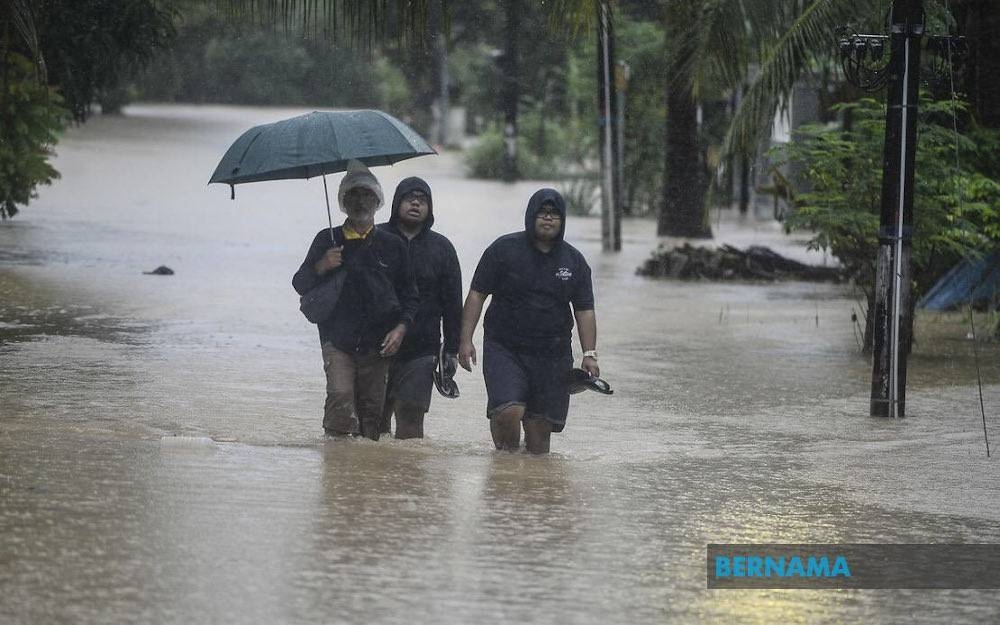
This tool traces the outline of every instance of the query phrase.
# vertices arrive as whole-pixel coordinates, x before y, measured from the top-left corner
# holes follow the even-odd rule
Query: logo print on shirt
[[[565,281],[569,280],[573,275],[569,268],[565,267],[560,267],[556,273],[555,272],[555,276]]]

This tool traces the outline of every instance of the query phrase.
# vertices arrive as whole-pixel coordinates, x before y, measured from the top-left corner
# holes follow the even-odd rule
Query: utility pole
[[[439,111],[440,119],[437,143],[443,147],[447,147],[450,138],[448,135],[450,111],[449,102],[449,87],[450,79],[448,69],[448,61],[447,38],[443,31],[437,36],[437,59],[439,66]]]
[[[619,250],[621,241],[620,227],[622,216],[627,212],[631,215],[631,209],[626,191],[624,146],[625,142],[625,110],[628,85],[631,75],[631,68],[624,60],[618,60],[615,64],[614,79],[616,92],[616,111],[615,130],[616,148],[615,152],[616,196],[618,200],[616,204],[616,217],[617,231],[614,236],[619,242]]]
[[[873,337],[873,360],[870,411],[871,416],[900,418],[905,416],[905,393],[907,362],[912,338],[911,287],[911,264],[914,180],[921,53],[921,41],[925,34],[921,0],[893,0],[889,35],[846,34],[840,37],[839,45],[845,77],[853,84],[867,91],[888,87],[883,162],[880,226],[878,232],[879,248],[876,260],[875,298],[872,309]],[[965,38],[958,36],[929,36],[928,52],[946,58],[950,68],[956,57],[964,58],[969,53]],[[882,61],[887,41],[890,55],[887,63]]]
[[[602,251],[621,251],[621,234],[620,230],[621,212],[620,200],[618,193],[620,186],[620,173],[616,173],[615,156],[618,139],[615,127],[618,122],[617,102],[614,96],[613,64],[614,54],[614,39],[610,0],[598,0],[599,17],[598,32],[598,77],[600,113],[599,120],[601,180],[602,236]]]
[[[437,70],[438,106],[438,119],[437,136],[433,138],[437,146],[446,147],[450,139],[448,135],[449,125],[449,90],[450,78],[448,68],[448,40],[445,27],[446,15],[446,7],[443,0],[439,2],[433,2],[429,5],[431,29],[429,29],[434,39],[434,61]]]
[[[873,361],[870,412],[872,416],[905,417],[905,391],[907,364],[912,328],[910,299],[911,295],[911,262],[913,207],[914,167],[917,139],[917,119],[920,64],[920,44],[924,29],[921,0],[894,0],[889,39],[891,53],[889,65],[879,237],[879,248],[876,267]]]

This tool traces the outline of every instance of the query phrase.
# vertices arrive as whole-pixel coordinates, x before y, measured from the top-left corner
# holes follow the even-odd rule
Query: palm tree
[[[765,1],[749,3],[756,10],[766,12],[762,17],[759,13],[751,20],[753,56],[757,70],[756,74],[734,115],[727,134],[724,152],[752,155],[756,149],[762,133],[768,129],[775,112],[787,98],[796,82],[812,68],[831,61],[835,52],[837,30],[850,23],[871,22],[884,14],[888,0],[880,0],[874,4],[869,0],[798,0],[792,3],[774,5]]]
[[[959,31],[967,36],[971,46],[969,62],[965,72],[965,84],[960,86],[960,90],[968,94],[976,119],[984,126],[990,128],[1000,128],[1000,83],[995,78],[1000,72],[1000,13],[997,9],[995,0],[951,0]]]
[[[705,201],[705,168],[699,161],[694,113],[707,85],[721,85],[730,89],[742,89],[753,69],[756,76],[743,96],[732,120],[723,149],[723,158],[733,155],[742,159],[753,159],[760,141],[769,129],[775,112],[804,73],[831,58],[835,51],[835,30],[851,21],[881,13],[869,0],[796,0],[778,3],[767,0],[664,0],[670,70],[666,86],[667,117],[664,209],[658,222],[658,234],[691,237],[710,236]]]
[[[711,236],[705,203],[706,177],[698,146],[697,107],[709,83],[736,88],[745,83],[752,67],[757,71],[730,124],[722,154],[753,156],[775,113],[797,82],[809,70],[834,59],[837,29],[849,23],[872,22],[882,17],[890,0],[815,0],[661,0],[668,41],[665,53],[670,71],[663,89],[668,112],[664,140],[666,156],[663,209],[658,220],[658,234],[694,237]],[[399,38],[423,31],[429,0],[213,0],[219,6],[270,24],[288,23],[298,15],[307,27],[333,35],[340,32],[363,44],[393,34]],[[598,8],[596,0],[554,0],[546,4],[555,23],[564,23],[568,15],[578,31],[593,32]],[[395,15],[396,33],[389,33],[385,21],[388,14]],[[965,5],[977,6],[987,0],[955,0]]]
[[[711,84],[740,89],[753,67],[758,69],[756,80],[752,82],[735,115],[723,151],[724,157],[731,153],[752,159],[763,133],[769,129],[774,113],[804,71],[835,49],[835,29],[857,17],[877,14],[869,0],[797,0],[778,2],[771,0],[661,0],[667,43],[664,53],[669,69],[663,88],[667,111],[664,145],[666,155],[664,196],[657,228],[658,234],[699,238],[712,236],[705,203],[707,178],[699,147],[697,110]],[[571,15],[579,27],[588,27],[594,22],[595,0],[558,0],[552,4],[555,15]]]
[[[657,234],[695,238],[711,238],[711,232],[704,209],[705,182],[704,165],[701,159],[698,133],[697,68],[695,62],[699,40],[689,35],[691,24],[698,24],[703,7],[699,3],[682,0],[668,0],[665,13],[668,54],[671,64],[665,89],[666,111],[665,142],[665,166],[663,207],[657,219]]]
[[[39,80],[45,82],[45,67],[40,48],[38,36],[30,0],[7,0],[0,8],[0,22],[4,31],[1,33],[3,50],[5,54],[12,46],[23,47],[28,56],[36,64]]]

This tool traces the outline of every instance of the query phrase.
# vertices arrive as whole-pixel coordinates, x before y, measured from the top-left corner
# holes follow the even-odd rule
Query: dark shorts
[[[525,405],[525,414],[543,418],[552,424],[552,432],[561,432],[565,425],[569,403],[569,372],[573,365],[572,351],[567,347],[564,354],[550,355],[527,354],[515,351],[493,340],[485,340],[483,346],[483,370],[488,396],[487,417],[492,417],[495,413],[509,405]]]
[[[396,400],[419,407],[426,413],[429,409],[431,401],[433,382],[433,372],[437,364],[437,358],[433,355],[421,356],[405,361],[395,360],[389,370],[386,396],[388,401]]]

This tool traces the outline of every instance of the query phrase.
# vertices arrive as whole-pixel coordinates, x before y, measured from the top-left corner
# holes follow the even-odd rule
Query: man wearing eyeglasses
[[[424,418],[430,407],[434,372],[440,354],[443,358],[443,369],[449,377],[456,371],[461,315],[462,278],[458,258],[452,243],[443,235],[432,230],[434,220],[432,194],[429,185],[419,177],[410,177],[400,182],[395,191],[389,222],[378,225],[380,229],[398,235],[406,244],[419,291],[419,305],[413,326],[407,333],[389,371],[385,405],[381,425],[381,432],[389,434],[392,414],[396,417],[396,439],[424,437]],[[442,350],[442,326],[444,338]]]
[[[561,432],[565,426],[569,401],[569,374],[573,364],[571,341],[574,317],[583,353],[581,367],[593,376],[600,376],[596,348],[596,320],[590,267],[581,253],[564,240],[566,213],[563,197],[554,189],[541,189],[530,198],[525,215],[525,231],[502,236],[489,246],[480,260],[464,305],[459,353],[460,364],[470,372],[477,355],[472,339],[487,296],[493,296],[485,317],[483,349],[483,370],[488,396],[487,415],[496,449],[517,451],[523,426],[526,448],[530,453],[541,454],[549,452],[551,432]]]

